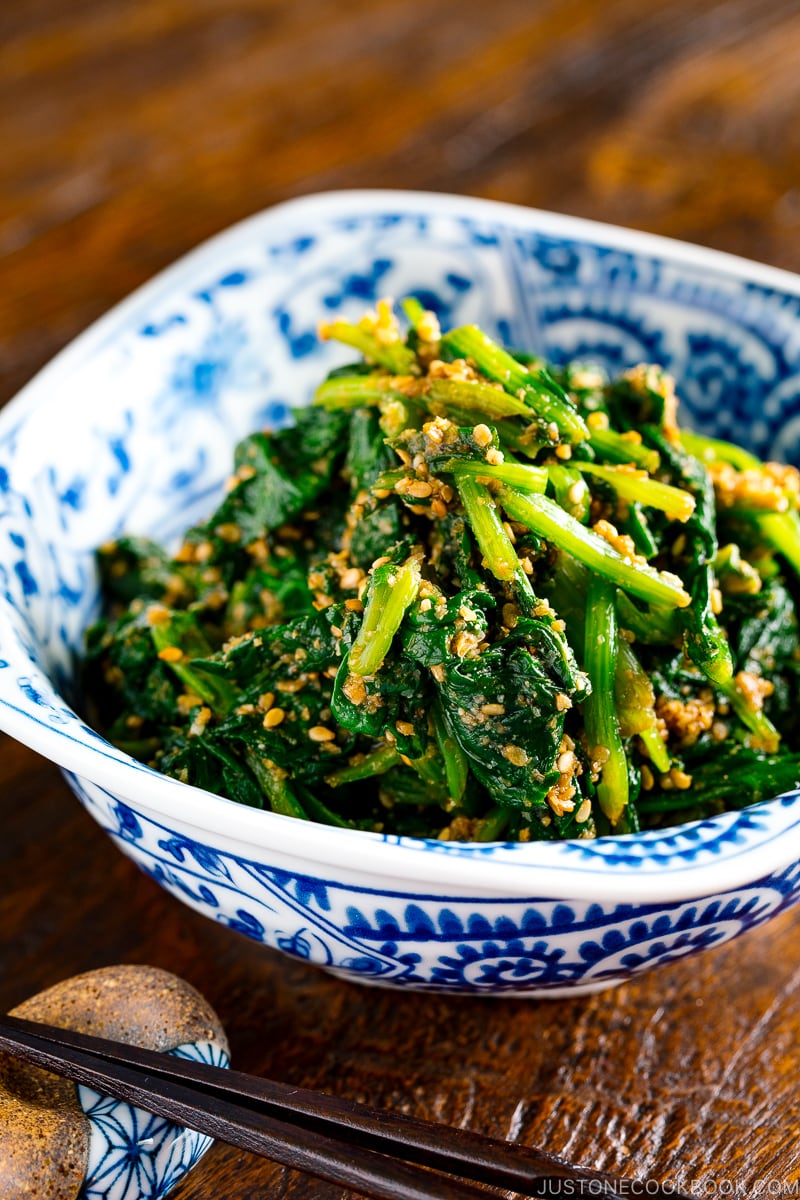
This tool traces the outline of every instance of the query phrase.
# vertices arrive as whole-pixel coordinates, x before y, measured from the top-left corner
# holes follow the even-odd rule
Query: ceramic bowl
[[[591,358],[614,370],[644,360],[661,362],[678,377],[687,422],[775,457],[796,458],[800,428],[800,278],[706,250],[588,222],[475,199],[397,192],[343,192],[298,199],[254,217],[211,240],[140,290],[73,343],[0,414],[0,727],[60,765],[78,796],[116,845],[179,900],[259,942],[362,982],[433,991],[553,996],[603,988],[650,968],[722,943],[764,922],[800,897],[800,792],[664,832],[555,844],[453,844],[332,829],[246,808],[160,775],[116,750],[83,721],[74,684],[83,631],[98,610],[93,548],[126,530],[168,540],[211,509],[229,472],[233,442],[257,426],[282,424],[346,352],[316,340],[316,322],[334,313],[355,316],[378,297],[415,292],[451,323],[475,321],[508,344],[534,349],[553,359]]]

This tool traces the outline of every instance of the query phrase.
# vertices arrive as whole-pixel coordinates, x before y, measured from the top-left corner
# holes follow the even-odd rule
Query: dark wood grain
[[[0,8],[0,401],[8,398],[57,350],[108,307],[196,242],[265,205],[311,190],[357,186],[397,186],[471,193],[589,216],[697,241],[800,270],[800,13],[794,0],[649,0],[491,0],[293,0],[71,0],[29,0]],[[668,1180],[696,1195],[790,1192],[800,1170],[798,1068],[800,1036],[800,924],[792,913],[743,940],[600,996],[544,1003],[418,997],[358,988],[266,951],[189,912],[124,860],[77,805],[55,768],[5,738],[0,743],[0,1009],[68,975],[115,962],[145,962],[177,971],[207,995],[225,1021],[239,1068],[547,1147],[582,1163],[637,1178]],[[218,1145],[174,1192],[175,1200],[335,1200],[340,1191]]]

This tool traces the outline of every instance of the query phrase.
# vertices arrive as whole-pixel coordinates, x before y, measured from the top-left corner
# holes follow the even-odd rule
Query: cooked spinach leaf
[[[114,743],[171,776],[246,805],[341,828],[460,840],[589,838],[700,817],[768,797],[800,783],[799,727],[800,637],[796,604],[800,582],[800,475],[793,467],[761,462],[742,448],[680,429],[674,383],[656,364],[635,364],[613,381],[587,362],[551,368],[532,353],[505,350],[474,325],[442,333],[435,316],[411,299],[402,306],[411,324],[406,336],[385,301],[355,325],[336,318],[320,332],[362,352],[366,361],[333,370],[289,430],[253,433],[236,447],[230,479],[215,511],[173,551],[131,534],[97,551],[103,613],[87,633],[83,680],[92,713]]]

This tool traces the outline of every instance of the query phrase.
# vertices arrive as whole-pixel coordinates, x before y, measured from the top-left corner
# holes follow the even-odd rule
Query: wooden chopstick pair
[[[209,1136],[379,1200],[467,1200],[490,1195],[475,1183],[511,1190],[525,1196],[605,1196],[637,1194],[636,1183],[571,1165],[545,1152],[460,1129],[363,1106],[342,1099],[241,1073],[13,1017],[0,1018],[0,1050]],[[688,1200],[672,1189],[648,1186],[640,1195]]]

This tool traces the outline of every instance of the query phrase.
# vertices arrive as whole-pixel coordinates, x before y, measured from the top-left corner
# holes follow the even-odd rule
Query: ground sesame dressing
[[[795,707],[800,655],[795,599],[800,561],[799,471],[680,428],[676,382],[657,364],[634,364],[612,381],[591,362],[558,366],[504,349],[473,325],[443,331],[439,316],[411,298],[398,310],[384,299],[355,323],[337,318],[320,327],[320,337],[346,345],[364,364],[333,371],[286,432],[257,431],[241,442],[218,509],[188,533],[174,554],[136,535],[123,537],[98,550],[105,611],[87,637],[84,685],[108,738],[167,774],[251,806],[350,829],[469,841],[588,838],[671,824],[769,796],[800,783]]]

